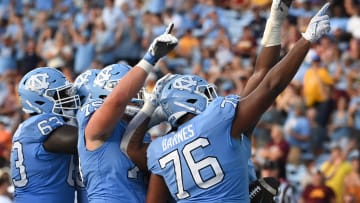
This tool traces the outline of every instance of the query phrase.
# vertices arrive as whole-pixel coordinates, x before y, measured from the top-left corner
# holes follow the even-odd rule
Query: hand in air
[[[178,44],[178,40],[174,35],[170,34],[175,24],[171,23],[170,23],[166,29],[166,31],[162,34],[154,39],[149,48],[148,51],[144,57],[144,59],[150,63],[150,64],[155,65],[155,64],[158,60],[166,55],[174,49],[174,47]]]
[[[304,34],[303,32],[302,35],[304,38],[312,43],[316,42],[317,40],[330,31],[330,21],[329,17],[326,13],[330,5],[329,1],[328,3],[327,3],[323,6],[311,20]]]

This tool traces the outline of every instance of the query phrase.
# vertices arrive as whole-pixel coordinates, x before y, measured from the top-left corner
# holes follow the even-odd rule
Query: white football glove
[[[166,55],[174,49],[178,42],[177,38],[171,34],[170,34],[174,26],[174,23],[170,23],[166,29],[165,33],[155,38],[153,42],[151,44],[148,50],[148,51],[143,58],[144,59],[151,64],[154,65],[158,60]]]
[[[330,31],[330,20],[328,15],[326,15],[327,10],[330,5],[329,1],[328,3],[327,3],[323,6],[311,20],[304,34],[303,32],[302,35],[304,38],[312,43],[316,42],[317,40]]]
[[[145,94],[145,101],[142,111],[148,113],[146,114],[151,115],[154,111],[159,105],[160,98],[161,94],[161,92],[166,83],[176,76],[171,74],[166,74],[166,75],[159,79],[156,83],[151,94]]]
[[[288,14],[288,10],[291,4],[292,0],[273,0],[271,7],[270,18],[274,24],[275,23],[277,22],[280,24],[286,19]]]

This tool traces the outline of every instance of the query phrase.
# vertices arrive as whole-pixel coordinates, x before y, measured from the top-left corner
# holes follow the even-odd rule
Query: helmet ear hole
[[[186,102],[194,104],[197,100],[195,99],[190,99],[186,100]]]
[[[35,101],[36,104],[42,105],[46,102],[41,101]]]

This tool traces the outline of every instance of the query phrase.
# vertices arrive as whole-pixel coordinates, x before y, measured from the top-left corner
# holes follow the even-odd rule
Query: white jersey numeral
[[[191,173],[196,185],[201,188],[206,189],[211,187],[222,181],[224,177],[224,173],[216,157],[207,157],[200,160],[196,162],[193,157],[192,152],[193,151],[199,148],[204,148],[211,144],[209,142],[206,138],[199,138],[196,139],[183,147],[182,154],[185,160],[187,166]],[[178,150],[174,150],[165,156],[159,159],[160,167],[164,168],[171,162],[173,162],[174,170],[176,178],[178,191],[176,195],[178,199],[183,199],[190,196],[189,192],[184,189],[182,171],[182,165],[179,152]],[[203,180],[201,174],[201,170],[210,167],[214,175],[206,180]]]
[[[136,179],[138,178],[138,174],[140,171],[140,169],[136,166],[134,166],[134,167],[128,170],[128,178],[131,179]]]
[[[63,122],[58,119],[60,118],[56,117],[51,117],[47,120],[43,120],[41,121],[37,124],[38,128],[40,131],[42,135],[47,135],[53,131],[53,127],[49,124],[51,123],[55,123],[61,126],[63,125]]]
[[[28,181],[27,175],[26,173],[26,169],[23,162],[24,162],[23,150],[22,145],[19,141],[13,143],[13,145],[12,150],[15,151],[16,149],[17,157],[18,158],[15,162],[15,167],[19,170],[20,178],[19,180],[15,180],[15,179],[12,180],[15,187],[23,187],[27,185]]]

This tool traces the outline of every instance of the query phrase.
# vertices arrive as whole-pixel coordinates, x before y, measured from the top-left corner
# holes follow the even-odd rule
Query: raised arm
[[[233,137],[238,137],[241,133],[249,131],[257,123],[261,116],[268,108],[272,104],[276,98],[290,82],[297,71],[308,51],[312,43],[328,32],[330,29],[329,17],[325,13],[330,3],[326,3],[312,19],[305,33],[302,34],[303,37],[298,41],[290,52],[268,72],[257,88],[246,97],[240,100],[237,106],[237,113],[233,123],[231,133]]]
[[[254,72],[248,80],[243,92],[242,91],[241,97],[245,97],[251,93],[259,84],[272,67],[278,62],[280,54],[281,44],[281,31],[283,22],[286,20],[291,2],[291,0],[273,0],[271,7],[270,14],[266,24],[262,40],[261,42],[262,48],[256,61],[255,68]]]
[[[154,115],[155,109],[162,109],[157,107],[159,106],[159,102],[160,94],[164,86],[173,76],[168,74],[158,80],[152,93],[147,96],[145,103],[143,107],[135,117],[130,122],[124,135],[120,146],[122,151],[142,170],[147,172],[147,158],[146,153],[148,144],[143,142],[144,137],[147,131],[152,127],[160,123],[163,119],[157,119],[157,121],[150,124],[150,118],[152,117],[154,118],[159,116]],[[165,121],[168,118],[163,117]]]
[[[177,44],[177,40],[174,36],[170,34],[173,24],[170,24],[165,33],[156,38],[151,45],[147,53],[141,61],[121,79],[117,85],[106,98],[100,108],[93,114],[86,127],[85,131],[85,135],[88,147],[95,149],[103,143],[103,142],[113,130],[115,126],[122,117],[128,103],[137,93],[143,85],[148,74],[148,73],[152,71],[153,67],[157,61],[171,51]]]

